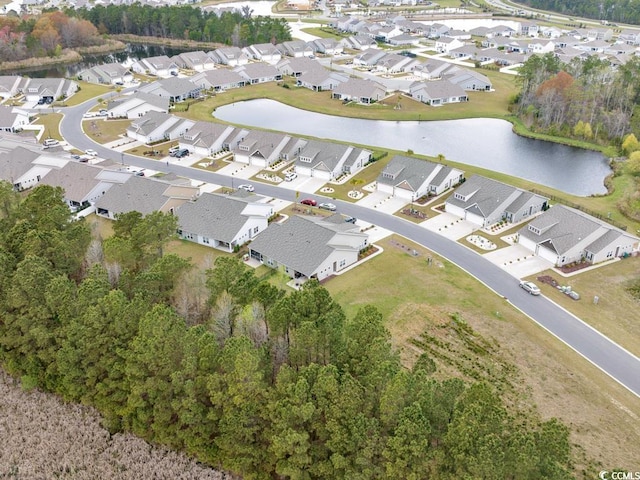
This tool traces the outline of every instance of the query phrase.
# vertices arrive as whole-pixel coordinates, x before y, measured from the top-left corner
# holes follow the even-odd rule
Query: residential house
[[[97,214],[113,220],[120,214],[135,211],[145,215],[158,211],[165,213],[174,213],[178,207],[188,201],[194,200],[199,195],[199,189],[186,184],[171,183],[145,177],[141,177],[134,175],[122,184],[115,184],[101,197],[95,203]]]
[[[538,24],[531,22],[520,22],[520,28],[518,33],[523,36],[537,37],[539,33],[540,27]]]
[[[272,165],[280,160],[292,160],[306,142],[304,140],[281,133],[269,132],[257,130],[252,130],[244,137],[233,151],[235,161],[242,163],[259,166],[264,168]]]
[[[376,71],[383,72],[388,74],[405,73],[412,71],[416,66],[420,64],[420,60],[406,56],[393,53],[387,53],[376,61],[374,69]]]
[[[273,206],[267,203],[251,201],[255,196],[244,198],[234,196],[204,193],[195,200],[184,203],[177,209],[175,214],[178,220],[178,235],[182,238],[203,245],[229,252],[233,252],[237,248],[252,240],[267,228],[269,219],[274,213]]]
[[[426,62],[416,65],[413,70],[413,75],[427,80],[435,80],[443,78],[446,75],[458,71],[459,67],[448,62],[435,59],[428,59]]]
[[[30,123],[29,115],[26,111],[16,107],[0,106],[0,131],[10,132],[15,133],[21,130],[26,125]]]
[[[306,72],[297,77],[296,85],[315,91],[321,91],[334,90],[339,85],[349,80],[349,76],[343,73],[333,72],[323,68],[324,69],[315,69]]]
[[[168,98],[170,103],[178,103],[193,98],[197,98],[201,96],[202,88],[188,79],[172,77],[155,81],[140,88],[138,92],[149,93],[164,98]]]
[[[22,83],[23,77],[19,76],[0,76],[0,99],[5,100],[17,95],[20,89],[20,84]]]
[[[463,68],[460,68],[447,74],[444,78],[449,82],[460,87],[466,91],[491,91],[492,87],[492,83],[489,78],[475,70]]]
[[[401,34],[390,38],[386,41],[391,45],[396,46],[418,46],[420,42],[420,38],[409,34]]]
[[[22,88],[26,102],[38,102],[51,103],[56,100],[68,98],[78,91],[78,85],[75,81],[59,78],[37,78],[35,79],[26,79],[26,85]]]
[[[462,87],[454,84],[446,80],[435,80],[426,82],[415,82],[410,85],[410,93],[411,97],[426,104],[433,106],[441,106],[451,103],[468,102],[468,97]]]
[[[195,51],[193,52],[185,52],[174,56],[171,60],[180,68],[197,72],[201,72],[214,69],[216,64],[212,58],[203,51]]]
[[[123,84],[126,82],[130,82],[133,80],[133,76],[129,69],[118,63],[109,63],[107,64],[97,65],[83,71],[78,74],[78,78],[82,80],[90,83],[110,85]]]
[[[518,231],[518,243],[529,249],[537,255],[551,262],[556,266],[560,266],[575,262],[585,261],[594,264],[624,256],[638,250],[640,243],[640,239],[605,222],[597,219],[580,211],[559,204],[550,208]]]
[[[281,74],[296,77],[298,77],[304,73],[315,70],[326,70],[317,60],[305,57],[296,57],[290,58],[288,57],[283,59],[275,66]]]
[[[181,148],[186,148],[191,152],[204,156],[211,156],[224,150],[225,148],[225,140],[230,137],[232,133],[236,128],[229,125],[210,122],[197,121],[183,135],[179,143]],[[245,134],[249,134],[247,130]]]
[[[237,67],[232,71],[237,73],[245,80],[245,84],[257,84],[282,80],[282,74],[275,66],[262,62],[257,62]]]
[[[161,77],[166,78],[177,75],[179,70],[179,66],[166,55],[140,59],[132,64],[132,70],[136,73]]]
[[[451,29],[449,26],[439,23],[434,23],[428,26],[428,30],[425,32],[427,37],[431,39],[437,39],[447,35]]]
[[[204,90],[212,90],[218,92],[222,92],[228,90],[245,86],[246,80],[238,73],[225,68],[221,68],[200,73],[195,75],[190,78],[190,81]]]
[[[376,34],[376,40],[388,43],[391,38],[399,36],[404,34],[404,31],[396,25],[388,25],[390,26],[385,26],[379,29]]]
[[[476,56],[480,49],[474,44],[466,44],[461,47],[453,49],[448,52],[450,57],[452,58],[461,60],[468,59],[472,60],[476,58]]]
[[[373,68],[381,58],[385,57],[388,53],[383,51],[375,50],[367,50],[362,53],[357,55],[353,59],[353,65],[363,67]]]
[[[313,47],[307,42],[300,40],[294,40],[290,41],[286,41],[278,46],[281,53],[289,57],[297,58],[308,57],[314,55],[315,51]],[[280,64],[281,62],[277,63]]]
[[[244,47],[244,51],[249,57],[259,61],[274,65],[282,59],[282,54],[278,48],[274,44],[268,43],[263,44],[257,44],[251,45],[245,48]]]
[[[61,169],[52,169],[42,177],[40,183],[56,187],[61,187],[64,191],[64,199],[67,204],[74,212],[92,206],[114,183],[112,178],[106,180],[98,175],[104,170],[98,167],[76,162],[67,162]],[[127,178],[133,174],[128,173]],[[120,183],[125,180],[123,178]]]
[[[335,55],[343,53],[343,46],[336,40],[332,38],[319,38],[310,42],[315,51],[318,53],[329,55]]]
[[[435,50],[439,53],[447,53],[447,54],[451,51],[461,47],[464,45],[464,42],[456,38],[445,36],[440,36],[435,41]]]
[[[222,47],[218,48],[212,52],[208,54],[218,63],[232,67],[247,64],[250,58],[248,54],[238,47],[231,46],[227,47]]]
[[[322,218],[294,216],[282,223],[273,223],[249,245],[250,257],[272,268],[280,270],[292,278],[303,282],[309,279],[316,279],[321,281],[354,264],[358,261],[359,252],[368,246],[368,235],[359,232],[357,227],[340,219],[339,223]]]
[[[169,106],[169,98],[142,92],[137,92],[135,96],[124,96],[112,101],[108,102],[107,107],[107,113],[109,118],[125,118],[132,119],[139,118],[151,111],[162,112],[168,112]]]
[[[45,175],[51,170],[51,167],[46,165],[35,165],[34,162],[42,154],[21,146],[5,152],[0,153],[0,179],[10,183],[16,191],[21,191],[35,186],[41,179]]]
[[[341,42],[344,48],[356,50],[366,50],[371,48],[376,49],[380,48],[378,44],[374,39],[369,36],[363,35],[355,35],[342,39]]]
[[[295,163],[295,170],[297,174],[323,179],[329,181],[334,180],[345,174],[354,174],[363,169],[365,165],[369,162],[372,156],[371,151],[347,145],[323,141],[314,139],[309,141],[300,152]]]
[[[366,79],[362,79],[350,78],[349,80],[336,86],[332,93],[332,98],[344,101],[352,101],[364,104],[370,104],[386,98],[386,88],[381,83]]]
[[[158,142],[177,139],[183,136],[195,123],[194,121],[174,116],[163,112],[149,111],[143,117],[134,120],[126,130],[126,135],[145,144],[150,144]]]
[[[462,218],[483,228],[504,220],[510,223],[518,223],[543,211],[547,206],[548,199],[536,194],[482,176],[474,175],[456,189],[452,195],[445,201],[445,211]]]
[[[377,178],[376,185],[377,190],[412,202],[422,197],[438,195],[460,183],[464,177],[463,171],[444,165],[412,157],[400,156],[394,156]]]

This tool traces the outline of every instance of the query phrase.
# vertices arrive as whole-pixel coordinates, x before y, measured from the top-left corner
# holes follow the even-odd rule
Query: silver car
[[[521,288],[522,288],[527,292],[532,295],[536,295],[536,296],[541,294],[539,287],[532,282],[528,281],[521,281],[519,284]]]

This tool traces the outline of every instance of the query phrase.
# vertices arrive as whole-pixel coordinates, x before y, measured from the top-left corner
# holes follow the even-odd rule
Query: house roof
[[[288,57],[281,60],[276,64],[276,68],[281,71],[288,67],[288,69],[295,73],[304,72],[315,70],[319,70],[323,71],[326,70],[317,60],[306,57]]]
[[[251,213],[255,214],[257,212],[246,212],[249,201],[243,198],[208,193],[204,193],[196,200],[185,203],[176,210],[179,226],[182,230],[225,242],[232,242],[246,223]]]
[[[8,128],[13,127],[14,124],[18,115],[18,113],[13,112],[13,107],[0,106],[0,128]]]
[[[376,98],[385,95],[386,89],[383,85],[377,82],[366,79],[349,78],[349,80],[335,87],[334,93],[344,95],[361,98]]]
[[[59,170],[53,169],[42,178],[41,183],[57,187],[62,187],[65,191],[65,199],[80,202],[84,201],[86,196],[102,181],[96,178],[102,169],[98,167],[76,162],[69,162]]]
[[[430,98],[434,99],[447,98],[454,96],[466,96],[465,92],[461,87],[446,80],[433,80],[435,81],[423,82],[417,82],[411,85],[410,87],[412,94],[421,90]]]
[[[154,82],[139,89],[143,92],[155,94],[161,90],[172,96],[177,96],[189,94],[191,92],[200,88],[189,80],[185,78],[171,77],[172,78],[161,79]]]
[[[175,119],[174,123],[179,120],[172,115],[162,112],[152,111],[148,112],[142,117],[133,121],[128,129],[136,133],[144,135],[149,135],[161,125],[169,120]]]
[[[170,197],[164,194],[172,184],[161,181],[155,180],[144,177],[133,176],[124,183],[115,185],[106,192],[96,203],[96,207],[100,209],[105,209],[114,214],[124,213],[132,211],[137,211],[144,215],[160,210]]]
[[[191,127],[182,137],[182,142],[196,146],[209,148],[219,139],[224,135],[226,137],[233,131],[233,127],[225,124],[220,124],[212,122],[197,121]]]
[[[246,80],[236,72],[225,68],[220,68],[213,70],[207,71],[193,77],[192,77],[195,82],[197,77],[199,79],[203,78],[214,87],[240,83]]]
[[[236,151],[240,150],[249,155],[259,154],[265,159],[270,157],[278,148],[284,139],[289,138],[289,136],[281,133],[263,131],[259,130],[251,130],[239,144]],[[247,150],[242,150],[243,146],[249,149]]]
[[[549,208],[546,212],[532,220],[529,224],[518,231],[521,236],[527,238],[552,250],[558,255],[563,255],[589,236],[595,234],[599,229],[602,234],[598,236],[584,249],[596,253],[622,235],[629,238],[636,238],[611,225],[572,208],[559,204]],[[532,228],[539,230],[540,234],[536,233]]]
[[[13,183],[33,167],[33,161],[37,159],[40,155],[39,153],[23,147],[18,147],[0,154],[0,179]]]
[[[279,76],[280,72],[273,66],[263,62],[256,62],[254,63],[247,64],[235,68],[234,71],[250,79],[261,78],[269,78]]]
[[[377,182],[383,184],[396,185],[405,182],[409,185],[412,191],[417,191],[430,176],[437,170],[441,169],[442,165],[429,161],[411,157],[396,155],[391,160],[385,167],[377,178]]]
[[[276,260],[279,264],[283,264],[308,277],[312,276],[316,270],[329,256],[335,249],[343,249],[354,250],[354,248],[340,243],[340,235],[357,235],[366,240],[366,234],[347,232],[343,231],[345,221],[340,224],[315,218],[299,216],[294,216],[284,223],[273,223],[250,244],[250,248],[266,257]]]

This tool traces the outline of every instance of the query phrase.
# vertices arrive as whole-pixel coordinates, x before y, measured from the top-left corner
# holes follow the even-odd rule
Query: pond
[[[513,133],[511,123],[496,119],[471,119],[444,121],[378,121],[340,117],[316,113],[294,108],[272,100],[261,99],[230,104],[216,109],[214,115],[217,119],[231,123],[286,132],[403,151],[411,150],[417,154],[432,156],[444,155],[446,159],[464,164],[476,166],[518,177],[568,193],[581,196],[606,193],[604,178],[611,173],[607,159],[600,153],[544,141],[524,138]]]
[[[43,68],[37,67],[29,69],[23,69],[12,71],[3,72],[2,75],[26,75],[32,78],[74,78],[79,72],[96,65],[115,62],[129,65],[142,58],[164,55],[171,57],[187,50],[155,45],[137,44],[127,44],[126,49],[123,51],[91,56],[84,56],[82,61],[77,63],[53,65]]]

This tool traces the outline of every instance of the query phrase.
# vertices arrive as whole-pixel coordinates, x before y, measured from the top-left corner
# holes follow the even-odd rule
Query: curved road
[[[528,294],[522,289],[511,275],[468,248],[417,225],[397,217],[340,200],[330,200],[337,205],[340,212],[358,218],[394,232],[422,245],[455,264],[479,280],[499,295],[503,297],[545,329],[633,393],[640,397],[640,359],[618,345],[573,315],[543,296],[535,297]],[[60,109],[65,113],[59,129],[64,139],[81,150],[94,149],[104,158],[119,160],[113,151],[94,142],[84,135],[81,127],[83,114],[97,103],[94,99],[77,106]],[[172,164],[166,165],[158,161],[124,154],[123,159],[126,164],[148,169],[174,173],[184,177],[225,186],[231,186],[232,178],[226,176],[193,168]],[[257,193],[295,202],[295,191],[252,181]],[[311,198],[327,200],[319,195],[307,195]]]

